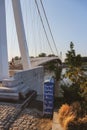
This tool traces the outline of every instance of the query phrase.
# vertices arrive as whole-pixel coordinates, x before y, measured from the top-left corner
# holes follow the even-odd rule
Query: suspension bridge
[[[61,61],[57,56],[49,57],[45,56],[47,57],[42,57],[30,58],[30,61],[32,68],[35,67],[42,65],[43,66],[47,63],[51,62],[52,60],[54,62],[55,61],[60,65],[61,65]],[[12,60],[9,64],[10,69],[16,69],[14,68],[18,69],[18,66],[20,70],[21,69],[22,63],[21,59],[17,60],[14,59],[12,63]]]
[[[38,65],[42,65],[46,63],[51,61],[58,60],[59,63],[61,63],[61,61],[58,56],[58,52],[55,40],[54,39],[52,31],[48,20],[44,6],[42,0],[39,0],[39,3],[37,0],[33,0],[35,6],[35,11],[38,17],[40,24],[37,24],[41,26],[37,29],[38,37],[36,38],[40,40],[35,40],[35,45],[36,45],[37,42],[40,42],[40,46],[42,42],[43,46],[45,46],[45,41],[46,43],[46,49],[47,51],[50,50],[50,53],[53,54],[56,52],[57,57],[53,57],[35,58],[34,57],[32,65],[29,57],[30,45],[28,45],[29,39],[30,37],[27,36],[31,33],[28,34],[28,21],[25,25],[24,22],[23,15],[22,4],[20,0],[11,0],[10,3],[5,0],[0,0],[0,43],[0,62],[1,60],[0,69],[0,79],[2,82],[2,84],[0,88],[0,94],[1,98],[8,98],[8,99],[13,97],[14,101],[15,99],[19,99],[20,97],[19,93],[21,93],[21,94],[24,98],[26,94],[31,89],[36,91],[38,95],[43,95],[43,84],[44,80],[43,67],[37,67]],[[9,43],[7,43],[11,40],[14,44],[12,44],[12,50],[14,51],[16,43],[17,42],[19,46],[20,53],[22,60],[23,69],[21,72],[17,72],[13,77],[10,77],[9,73],[8,58],[8,53],[10,50],[8,52],[7,46],[9,46]],[[12,14],[10,15],[14,17],[14,21],[11,28],[7,26],[7,27],[5,26],[8,25],[8,21],[7,21],[7,25],[5,21],[8,20],[8,15],[7,15],[7,19],[6,20],[6,15],[10,11],[8,11],[11,5],[13,12],[13,16]],[[8,40],[8,34],[7,34],[9,29],[8,28],[12,29],[12,31],[10,35],[10,40]],[[28,12],[25,11],[26,16],[28,17]],[[32,27],[35,31],[34,25]],[[35,15],[35,22],[36,20],[37,19]],[[4,5],[7,5],[8,8],[4,8],[7,7]],[[31,0],[30,1],[26,1],[28,2],[33,1]],[[34,49],[34,47],[36,46],[33,46],[33,51]],[[42,14],[41,12],[43,12],[43,16]],[[45,22],[44,24],[44,20],[45,18]],[[29,4],[30,3],[26,4],[29,5]],[[26,32],[27,29],[27,34]],[[33,37],[34,39],[34,34]],[[49,37],[50,34],[50,39]],[[44,15],[44,19],[43,17]],[[15,27],[15,31],[14,29]],[[40,31],[41,29],[41,33]],[[55,48],[55,52],[54,50]]]

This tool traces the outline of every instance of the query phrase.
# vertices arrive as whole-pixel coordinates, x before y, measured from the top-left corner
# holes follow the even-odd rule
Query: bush
[[[70,103],[76,101],[82,100],[81,96],[79,95],[80,89],[81,88],[77,85],[73,83],[73,84],[68,87],[65,85],[61,85],[61,87],[63,91],[62,93],[63,93],[64,98],[67,103]]]
[[[62,105],[62,106],[59,110],[58,114],[58,118],[59,122],[64,129],[65,130],[87,130],[87,115],[86,115],[83,117],[81,113],[82,113],[82,108],[79,102],[75,102],[71,105],[66,104]]]
[[[61,85],[62,89],[63,89],[63,93],[64,97],[68,103],[69,102],[80,101],[87,102],[87,78],[83,71],[82,72],[80,68],[71,68],[73,67],[69,68],[69,69],[66,74],[65,77],[68,77],[72,82],[72,84],[68,87],[65,85]],[[86,106],[87,108],[87,105]]]
[[[69,109],[71,109],[69,105],[67,104],[66,104],[62,105],[63,106],[59,109],[58,116],[59,122],[63,128],[65,124],[65,121],[67,117],[71,120],[75,117],[74,116],[71,110]]]
[[[57,82],[61,77],[61,73],[62,69],[59,67],[60,68],[56,67],[55,68],[54,72],[55,74],[55,78]]]
[[[65,129],[63,130],[87,130],[87,116],[83,117],[85,118],[80,118],[77,120],[69,121],[66,125]]]

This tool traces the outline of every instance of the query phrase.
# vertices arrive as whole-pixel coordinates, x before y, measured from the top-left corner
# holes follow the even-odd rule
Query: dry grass
[[[79,118],[76,120],[69,121],[66,125],[64,130],[87,130],[87,116],[86,116],[82,118]]]
[[[58,116],[59,122],[64,128],[64,123],[66,119],[66,117],[70,117],[69,116],[71,117],[72,116],[72,112],[70,112],[70,108],[71,109],[69,105],[67,104],[66,104],[62,105],[63,106],[59,109]]]
[[[52,130],[52,121],[53,120],[44,118],[40,120],[38,124],[38,130]]]
[[[64,129],[65,130],[87,130],[87,115],[86,115],[83,117],[81,117],[81,107],[79,102],[77,102],[73,103],[70,107],[68,104],[61,105],[63,106],[59,109],[58,114],[58,118],[59,122]]]
[[[64,127],[63,125],[64,129],[65,130],[70,130],[68,128],[68,124],[74,121],[75,117],[74,115],[70,115],[72,116],[67,116],[65,120],[64,121]]]
[[[85,117],[81,118],[80,117],[78,121],[80,122],[87,123],[87,114]]]

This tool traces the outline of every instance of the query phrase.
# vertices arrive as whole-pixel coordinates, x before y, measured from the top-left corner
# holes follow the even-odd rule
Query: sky
[[[63,61],[65,58],[65,54],[69,48],[69,47],[71,40],[74,44],[75,49],[77,54],[79,54],[79,53],[83,56],[87,56],[87,0],[43,0],[43,4],[48,18],[55,41],[58,51],[59,56],[62,51],[62,57]],[[35,4],[34,0],[19,0],[21,1],[21,5],[24,23],[26,36],[29,52],[30,56],[34,55],[35,56],[42,52],[46,52],[47,54],[51,53],[50,47],[48,45],[40,20]],[[8,51],[8,55],[9,59],[17,55],[19,56],[20,54],[17,38],[16,30],[15,25],[13,14],[12,6],[11,4],[11,0],[6,0],[6,7],[7,33]],[[50,35],[41,7],[39,0],[37,0],[45,25],[52,47],[55,53],[56,53],[54,46],[51,39]]]

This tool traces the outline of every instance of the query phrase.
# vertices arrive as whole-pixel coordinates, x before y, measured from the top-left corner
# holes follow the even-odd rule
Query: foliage
[[[73,95],[72,93],[74,93],[74,94],[77,93],[77,98],[79,95],[80,98],[79,99],[82,99],[83,101],[87,101],[87,78],[83,71],[79,68],[77,68],[73,67],[75,68],[70,68],[68,72],[67,71],[66,76],[73,82],[72,85],[67,89],[70,90],[71,89],[71,94]],[[78,100],[78,97],[77,99]]]
[[[78,92],[80,91],[78,86],[75,85],[77,84],[72,84],[71,86],[67,87],[66,85],[62,85],[61,87],[63,90],[63,94],[64,98],[67,103],[70,103],[74,101],[81,100],[81,98]]]
[[[81,70],[81,57],[80,55],[76,55],[75,50],[73,48],[74,46],[72,42],[70,44],[70,52],[69,50],[66,54],[67,58],[66,61],[69,66],[68,65],[69,70],[66,72],[65,77],[66,77],[72,81],[72,84],[69,86],[68,86],[65,84],[64,84],[61,86],[63,90],[63,94],[65,99],[66,99],[66,102],[72,105],[64,104],[66,105],[64,105],[59,109],[58,116],[60,124],[64,127],[64,130],[86,130],[87,128],[87,77],[84,72],[84,71]],[[74,102],[76,103],[71,104],[73,102]],[[78,102],[75,101],[80,101]]]
[[[54,71],[56,66],[54,62],[51,61],[45,64],[46,69],[50,71]]]
[[[49,54],[48,57],[55,57],[57,55],[51,54]]]
[[[21,57],[17,56],[14,57],[14,59],[13,57],[11,61],[14,62],[14,60],[21,60]]]
[[[16,55],[14,59],[16,60],[19,60],[19,57],[17,56]]]
[[[58,62],[56,60],[55,62],[51,61],[45,64],[46,67],[45,68],[51,72],[54,72],[55,78],[57,82],[60,78],[62,69],[62,68],[58,66]]]
[[[30,56],[30,58],[34,58],[34,56]]]
[[[74,45],[72,41],[70,44],[70,50],[66,53],[66,57],[65,61],[68,65],[73,67],[77,67],[81,66],[81,55],[80,54],[76,55],[76,53],[74,49]]]
[[[41,53],[37,56],[40,57],[46,57],[46,53]]]
[[[85,74],[84,75],[84,71],[81,70],[81,59],[80,55],[77,55],[77,57],[74,48],[73,50],[74,45],[71,41],[70,46],[70,52],[69,50],[67,54],[66,52],[67,58],[67,62],[69,66],[69,70],[66,72],[65,77],[67,77],[72,81],[72,85],[71,83],[70,87],[65,86],[67,85],[62,85],[62,89],[64,90],[64,96],[68,102],[72,101],[71,102],[78,100],[82,100],[86,102],[87,102],[87,78]]]
[[[54,71],[56,80],[57,82],[60,78],[61,76],[61,72],[62,70],[59,66],[57,69],[56,67]]]
[[[64,129],[65,130],[86,130],[87,126],[87,115],[83,115],[82,112],[83,110],[79,102],[74,102],[74,103],[70,105],[66,104],[62,105],[63,106],[59,109],[58,114],[58,118],[59,122]]]
[[[72,82],[72,84],[68,87],[65,85],[63,85],[61,86],[63,90],[63,94],[66,101],[66,102],[70,103],[76,101],[81,101],[82,103],[83,106],[84,104],[84,109],[87,110],[87,78],[84,73],[80,68],[74,68],[76,67],[73,68],[69,68],[69,71],[67,72],[65,76],[69,78]]]
[[[83,63],[87,63],[87,57],[82,57],[82,61]]]
[[[62,105],[63,106],[59,109],[58,114],[59,123],[60,123],[63,128],[64,126],[64,121],[69,114],[70,110],[70,108],[68,104],[66,104]]]

